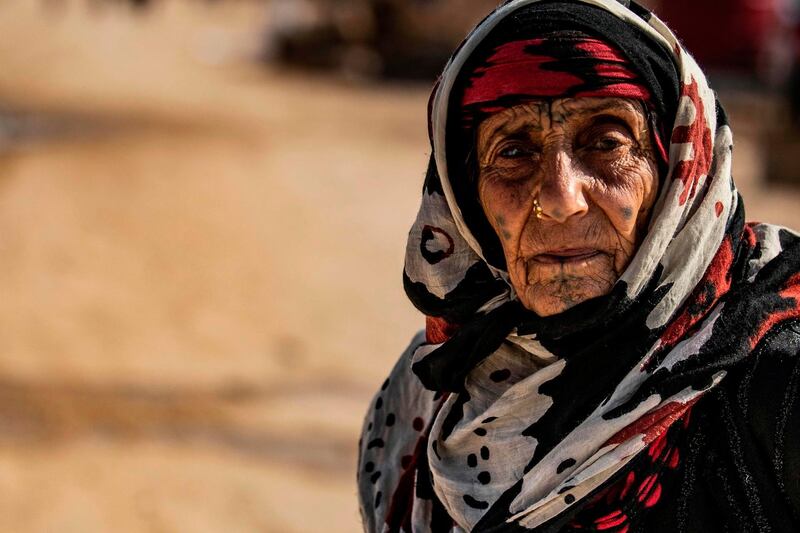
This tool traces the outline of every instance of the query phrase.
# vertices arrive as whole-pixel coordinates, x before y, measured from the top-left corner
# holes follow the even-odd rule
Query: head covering
[[[535,99],[573,97],[605,97],[626,98],[641,101],[650,115],[651,136],[662,171],[668,159],[664,146],[668,140],[661,138],[665,133],[654,111],[656,107],[645,81],[637,74],[635,66],[614,46],[604,40],[592,37],[581,31],[559,31],[540,37],[515,40],[494,47],[491,55],[469,75],[461,96],[462,122],[465,129],[475,128],[485,117],[502,110]]]
[[[663,476],[679,462],[676,447],[693,405],[751,353],[767,333],[800,314],[800,242],[795,234],[767,224],[744,224],[744,208],[731,179],[732,131],[701,70],[662,21],[634,3],[600,0],[561,1],[511,0],[499,7],[471,32],[447,65],[431,99],[429,124],[433,152],[423,191],[421,209],[409,235],[404,276],[407,295],[428,318],[426,332],[416,337],[376,396],[367,415],[360,447],[359,487],[364,523],[369,531],[557,531],[569,524],[583,530],[632,531],[644,510],[658,504]],[[669,157],[646,237],[610,293],[550,317],[540,317],[522,307],[508,278],[501,249],[478,204],[468,164],[474,140],[463,126],[462,101],[484,104],[468,78],[508,44],[564,30],[583,32],[624,55],[662,121]],[[592,515],[599,493],[607,504]]]
[[[637,99],[649,103],[651,93],[639,78],[630,62],[613,46],[605,41],[580,34],[562,32],[557,34],[538,38],[514,40],[496,47],[483,65],[470,74],[468,83],[463,91],[461,106],[465,108],[477,107],[485,114],[496,112],[514,104],[514,99],[558,97],[616,97]]]

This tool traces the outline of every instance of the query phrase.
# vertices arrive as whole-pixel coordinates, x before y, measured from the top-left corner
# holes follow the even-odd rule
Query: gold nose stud
[[[539,203],[539,201],[538,197],[534,197],[533,203],[534,213],[537,219],[541,219],[542,218],[543,210]]]

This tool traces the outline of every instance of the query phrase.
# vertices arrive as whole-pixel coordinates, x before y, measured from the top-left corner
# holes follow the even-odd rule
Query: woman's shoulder
[[[415,335],[373,398],[365,416],[359,445],[358,480],[360,507],[366,530],[375,532],[377,517],[386,516],[385,512],[396,487],[401,486],[401,478],[419,453],[418,447],[426,445],[424,436],[440,402],[441,395],[426,389],[411,370],[414,354],[427,346],[424,330]]]
[[[795,404],[795,399],[800,391],[798,387],[798,374],[800,370],[800,320],[791,320],[777,326],[765,336],[761,343],[745,361],[743,367],[737,372],[733,381],[737,382],[740,394],[745,394],[749,400],[747,403],[754,411],[775,416]],[[772,409],[781,406],[785,409]],[[800,408],[800,403],[794,407]]]
[[[784,436],[781,432],[788,429],[791,424],[790,418],[800,418],[800,402],[797,397],[800,393],[800,321],[792,320],[779,325],[766,335],[761,342],[737,368],[731,370],[722,383],[721,387],[729,401],[729,406],[740,420],[746,420],[754,432],[765,437],[769,442],[771,449],[781,444],[775,440]],[[800,450],[800,439],[796,439],[797,446]]]
[[[676,517],[680,524],[694,524],[697,531],[799,531],[800,518],[800,419],[800,323],[787,321],[772,329],[744,359],[730,369],[719,385],[704,396],[692,410],[686,440],[681,446],[681,484],[672,503],[657,513],[657,517],[669,521]]]
[[[372,426],[372,430],[381,425],[381,419],[388,418],[388,427],[393,427],[402,419],[406,418],[411,414],[424,415],[434,398],[435,392],[425,389],[421,382],[411,369],[416,352],[428,346],[424,329],[415,334],[406,348],[395,363],[391,371],[373,397],[365,418],[365,428]]]
[[[740,457],[738,467],[750,470],[753,479],[773,480],[775,493],[792,510],[790,514],[800,520],[800,476],[796,475],[800,467],[800,321],[792,320],[775,327],[738,369],[724,379],[719,397],[720,421],[732,438],[726,440]]]

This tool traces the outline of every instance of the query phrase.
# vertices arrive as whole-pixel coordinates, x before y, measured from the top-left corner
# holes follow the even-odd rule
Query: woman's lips
[[[549,250],[547,252],[538,254],[532,258],[535,261],[547,264],[557,264],[582,262],[601,254],[600,251],[594,248],[567,248],[563,249]]]

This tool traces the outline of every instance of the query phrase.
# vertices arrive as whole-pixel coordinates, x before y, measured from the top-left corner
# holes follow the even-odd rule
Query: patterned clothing
[[[785,475],[787,466],[798,466],[795,410],[798,336],[794,325],[800,318],[800,238],[788,230],[765,224],[744,224],[744,207],[731,179],[732,131],[700,68],[661,21],[637,5],[608,0],[552,1],[514,0],[504,3],[472,31],[447,65],[430,101],[430,131],[433,152],[418,217],[409,235],[404,278],[409,299],[428,317],[426,331],[415,337],[372,402],[360,444],[358,480],[363,520],[366,531],[452,532],[579,531],[792,531],[798,524],[798,480]],[[635,80],[616,66],[612,75],[651,104],[657,137],[667,140],[659,194],[645,239],[609,295],[589,300],[553,317],[538,317],[520,304],[506,273],[502,251],[477,202],[468,158],[476,123],[503,95],[484,98],[469,77],[495,64],[504,43],[536,38],[555,29],[583,32],[620,50],[638,76]],[[591,68],[581,70],[581,90],[590,92],[606,84],[594,56]],[[552,61],[543,60],[541,46],[532,61],[558,71],[566,56],[550,49]],[[764,412],[754,398],[774,407],[789,403],[775,412]],[[710,510],[732,513],[737,516],[709,519]]]

